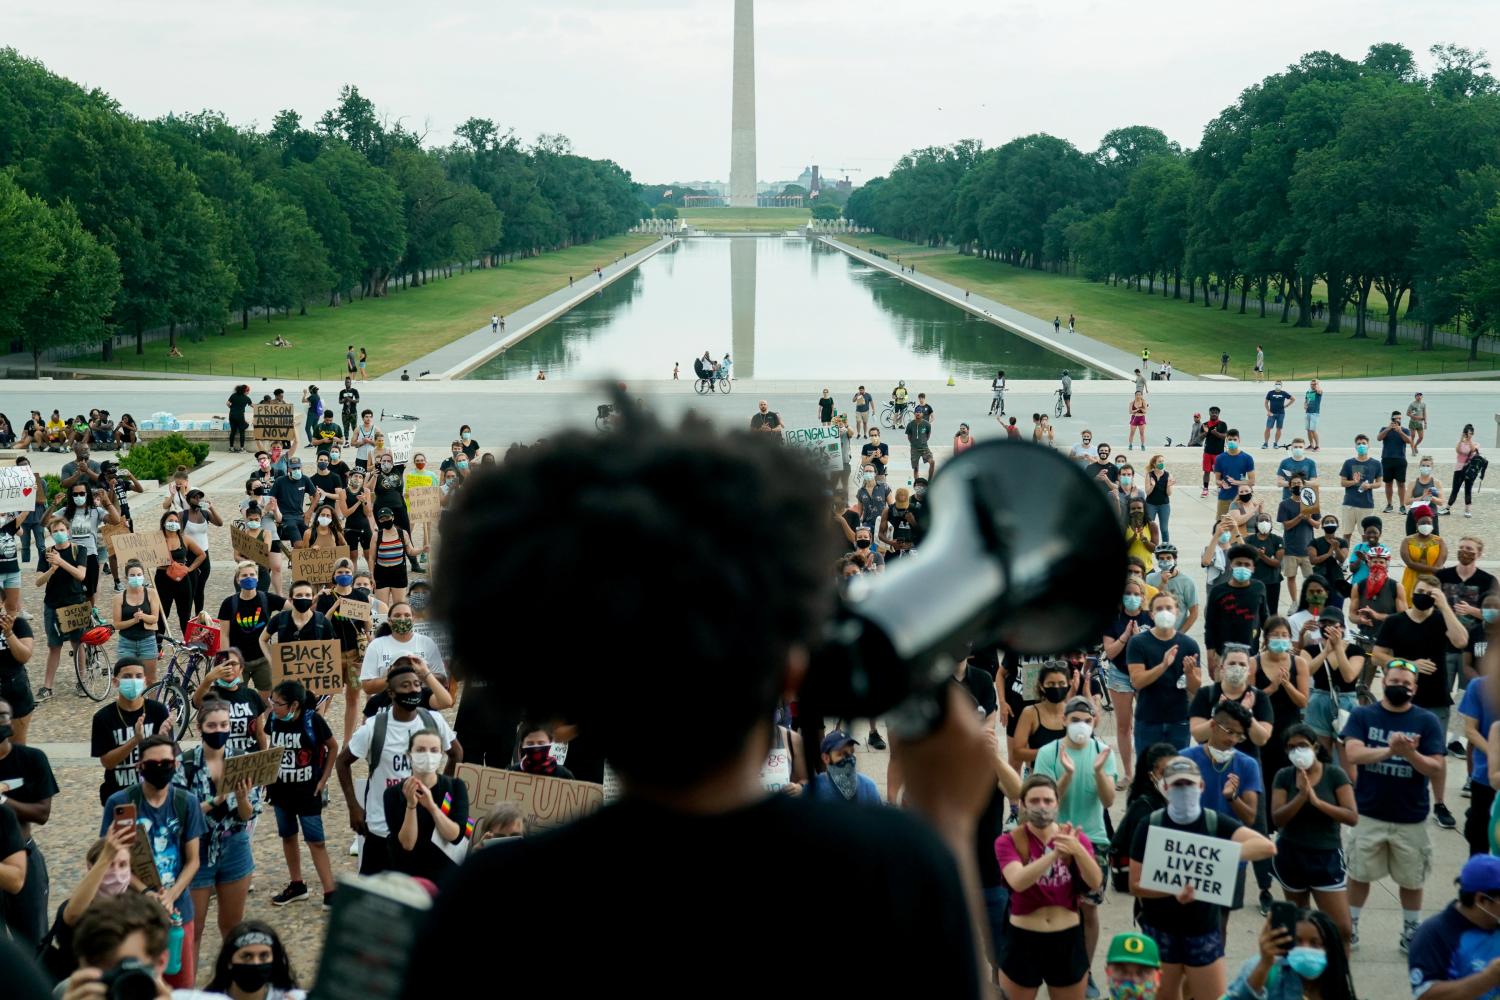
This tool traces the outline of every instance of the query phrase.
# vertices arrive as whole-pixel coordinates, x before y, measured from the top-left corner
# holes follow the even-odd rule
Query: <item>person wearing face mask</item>
[[[1311,727],[1301,723],[1288,729],[1284,736],[1288,765],[1275,773],[1272,783],[1270,810],[1277,831],[1277,853],[1271,867],[1288,901],[1305,908],[1310,897],[1338,930],[1340,943],[1353,933],[1347,897],[1347,868],[1342,849],[1342,827],[1354,827],[1359,821],[1353,784],[1340,766],[1327,760]]]
[[[386,692],[389,671],[400,661],[411,662],[423,685],[422,704],[442,711],[454,704],[445,683],[448,671],[441,647],[433,637],[417,630],[414,613],[409,602],[402,601],[391,605],[386,623],[366,647],[359,675],[359,685],[367,695],[376,696]],[[376,704],[377,709],[386,703],[382,701]],[[371,714],[368,703],[366,714]]]
[[[367,642],[370,630],[369,618],[373,617],[368,593],[361,595],[355,593],[353,562],[348,559],[340,559],[334,565],[332,587],[325,587],[320,590],[314,605],[316,611],[328,618],[338,634],[345,672],[344,696],[345,704],[345,743],[352,733],[358,719],[358,702],[360,691],[358,680],[359,666],[362,662],[362,647]],[[367,606],[365,619],[347,616],[341,612],[340,601],[345,599]]]
[[[304,1000],[306,994],[299,986],[285,947],[275,929],[260,921],[252,920],[239,923],[224,935],[222,947],[214,967],[213,976],[204,991],[209,994],[222,994],[230,1000]]]
[[[1355,457],[1346,459],[1341,466],[1339,481],[1344,490],[1343,505],[1339,518],[1345,527],[1351,529],[1372,512],[1375,505],[1375,491],[1381,484],[1382,468],[1381,463],[1370,456],[1370,443],[1367,435],[1360,434],[1355,437]]]
[[[1200,558],[1200,567],[1205,570],[1205,585],[1207,592],[1211,593],[1214,587],[1225,580],[1228,575],[1228,552],[1233,545],[1237,544],[1237,528],[1226,516],[1218,520]]]
[[[331,639],[336,637],[334,628],[326,617],[314,610],[314,587],[309,581],[300,580],[293,583],[290,589],[289,605],[272,617],[259,636],[259,649],[268,663],[275,661],[273,645],[286,642]]]
[[[201,711],[207,700],[216,700],[228,709],[230,726],[226,750],[231,755],[239,755],[267,747],[264,729],[258,722],[265,709],[265,700],[246,680],[244,658],[240,649],[231,646],[222,649],[213,656],[213,665],[203,676],[192,695],[192,704]]]
[[[1313,540],[1315,524],[1321,523],[1321,511],[1318,499],[1314,496],[1312,504],[1304,504],[1301,492],[1307,485],[1307,479],[1299,472],[1294,472],[1287,481],[1291,495],[1281,500],[1276,509],[1275,520],[1282,528],[1284,545],[1279,574],[1284,576],[1289,602],[1298,602],[1298,572],[1305,578],[1312,576],[1313,570],[1309,548]]]
[[[94,486],[87,482],[78,482],[60,498],[49,516],[67,519],[70,539],[85,567],[84,590],[91,603],[97,591],[101,567],[100,550],[100,531],[104,524],[117,525],[124,523],[118,512],[113,491]],[[107,555],[103,562],[107,565]]]
[[[200,866],[200,841],[206,830],[202,803],[196,795],[173,783],[178,767],[178,746],[169,734],[159,733],[145,738],[140,745],[139,783],[116,792],[105,801],[98,835],[104,836],[115,822],[115,807],[131,805],[135,808],[134,836],[146,839],[162,888],[154,893],[164,908],[180,917],[183,931],[180,970],[165,977],[170,985],[186,988],[195,984],[196,959],[195,910],[189,887]]]
[[[1459,875],[1457,900],[1422,923],[1414,936],[1408,954],[1409,978],[1414,996],[1429,1000],[1465,1000],[1492,997],[1500,984],[1500,859],[1485,854],[1469,858]]]
[[[46,551],[44,558],[45,567],[35,580],[36,586],[44,587],[43,614],[48,649],[43,686],[36,692],[35,701],[41,703],[50,699],[61,656],[61,648],[65,641],[71,644],[70,660],[75,654],[83,629],[65,633],[59,629],[57,609],[82,603],[87,599],[84,584],[86,577],[86,560],[81,550],[72,544],[68,522],[55,514],[47,519],[47,528],[53,544]]]
[[[1180,751],[1180,756],[1193,761],[1205,781],[1200,799],[1203,807],[1234,817],[1247,826],[1256,825],[1265,788],[1260,766],[1254,758],[1239,749],[1247,740],[1252,720],[1247,710],[1236,701],[1221,700],[1214,708],[1207,740],[1200,744],[1196,743]],[[1241,884],[1236,886],[1236,899],[1242,892],[1243,868],[1241,870]]]
[[[1344,573],[1344,564],[1349,557],[1344,540],[1339,534],[1339,522],[1335,516],[1324,514],[1319,522],[1320,530],[1309,543],[1308,555],[1311,572],[1323,578],[1328,589],[1330,606],[1340,607],[1351,590]]]
[[[1303,1000],[1310,997],[1320,1000],[1356,1000],[1350,968],[1339,930],[1325,914],[1299,908],[1293,932],[1267,921],[1259,935],[1259,954],[1247,959],[1223,1000]]]
[[[825,735],[820,745],[820,751],[824,768],[823,772],[813,776],[806,787],[809,798],[837,801],[850,801],[871,805],[881,805],[882,801],[877,787],[869,777],[858,773],[855,747],[859,744],[846,731],[835,729]]]
[[[1269,696],[1273,712],[1272,733],[1262,752],[1265,773],[1274,776],[1287,762],[1282,745],[1285,731],[1301,721],[1310,696],[1311,678],[1307,655],[1296,651],[1289,622],[1283,617],[1276,616],[1266,619],[1262,633],[1263,649],[1253,662],[1253,681],[1256,687]]]
[[[164,704],[144,696],[147,685],[144,666],[137,661],[121,660],[114,665],[113,671],[118,694],[115,702],[103,706],[93,714],[91,726],[90,755],[99,760],[105,771],[98,795],[101,804],[116,791],[136,784],[141,745],[149,734],[172,731],[175,721]]]
[[[1139,560],[1145,573],[1150,573],[1154,566],[1154,553],[1160,541],[1158,527],[1147,519],[1144,499],[1125,492],[1134,488],[1128,485],[1133,478],[1133,472],[1122,470],[1120,499],[1124,502],[1124,531],[1127,548],[1127,556]]]
[[[46,973],[58,982],[65,980],[79,967],[74,945],[75,928],[96,900],[116,897],[131,892],[130,840],[132,835],[129,829],[113,824],[105,835],[90,846],[85,856],[86,869],[82,878],[67,899],[59,905],[44,945],[38,952],[38,963]]]
[[[168,564],[157,568],[154,576],[155,588],[160,604],[160,612],[155,629],[161,636],[167,633],[167,618],[175,604],[180,633],[193,617],[195,572],[207,558],[207,553],[182,530],[183,515],[174,511],[167,511],[160,518],[160,534],[168,556]]]
[[[897,559],[909,554],[913,551],[915,531],[915,513],[911,510],[910,490],[904,486],[895,491],[894,502],[884,510],[880,525],[880,539],[889,546],[890,552],[888,559]]]
[[[365,408],[360,415],[360,423],[355,429],[351,443],[355,448],[355,468],[369,470],[374,466],[373,458],[378,439],[384,438],[380,428],[374,424],[374,412]]]
[[[1176,630],[1177,605],[1171,594],[1159,593],[1152,600],[1150,610],[1154,627],[1134,636],[1129,642],[1126,655],[1130,679],[1137,692],[1134,744],[1137,751],[1159,740],[1178,746],[1186,746],[1189,741],[1188,707],[1201,685],[1200,649],[1196,641]]]
[[[1443,484],[1433,476],[1434,468],[1432,455],[1422,455],[1419,460],[1419,476],[1410,483],[1410,503],[1407,514],[1406,534],[1415,533],[1417,516],[1423,513],[1431,514],[1433,521],[1433,534],[1440,534],[1440,523],[1439,512],[1442,505]]]
[[[1064,737],[1066,733],[1066,715],[1064,704],[1075,691],[1066,662],[1061,660],[1050,660],[1040,667],[1036,688],[1041,699],[1021,712],[1014,733],[1011,738],[1009,759],[1017,764],[1032,764],[1041,748]]]
[[[260,586],[261,577],[265,571],[254,562],[244,560],[235,567],[235,592],[221,602],[217,618],[228,624],[227,634],[224,638],[227,646],[241,651],[252,650],[255,657],[244,662],[243,675],[264,700],[271,688],[271,668],[260,641],[268,623],[286,607],[286,599]]]
[[[1342,615],[1338,610],[1325,608],[1310,622],[1318,631],[1318,642],[1314,644],[1304,632],[1304,653],[1309,657],[1310,695],[1304,714],[1305,721],[1319,736],[1320,745],[1328,752],[1339,729],[1337,722],[1341,712],[1351,711],[1357,704],[1357,690],[1367,659],[1361,646],[1347,639]],[[1314,582],[1310,581],[1308,590],[1312,591]]]
[[[1289,447],[1289,456],[1281,460],[1276,471],[1276,481],[1282,488],[1281,501],[1294,498],[1296,490],[1291,486],[1291,479],[1294,474],[1300,476],[1304,485],[1317,485],[1317,468],[1314,460],[1306,456],[1306,450],[1303,438],[1295,437]]]
[[[887,506],[891,502],[892,491],[885,479],[884,467],[873,463],[868,463],[862,469],[861,480],[855,498],[859,513],[860,525],[874,531],[878,526]]]
[[[1234,701],[1246,710],[1252,720],[1246,729],[1247,739],[1238,746],[1247,755],[1260,762],[1260,750],[1271,738],[1274,716],[1269,694],[1252,684],[1254,673],[1250,648],[1237,644],[1225,644],[1218,681],[1202,686],[1192,700],[1189,723],[1192,739],[1199,743],[1207,742],[1211,734],[1215,709],[1222,701]]]
[[[1352,585],[1349,612],[1349,619],[1368,635],[1375,634],[1387,619],[1405,613],[1409,609],[1405,593],[1389,575],[1390,553],[1385,547],[1376,543],[1358,556],[1359,571],[1365,574],[1363,581]]]
[[[344,487],[334,493],[335,512],[342,521],[345,539],[351,555],[356,561],[362,556],[369,567],[373,565],[373,556],[370,550],[372,535],[373,485],[362,470],[354,470],[348,475]]]
[[[12,705],[0,698],[0,857],[5,869],[0,875],[0,912],[11,937],[34,948],[40,943],[47,928],[49,879],[45,858],[33,838],[33,828],[46,824],[50,817],[52,799],[59,791],[48,759],[42,751],[15,743],[12,731]]]
[[[1447,545],[1440,535],[1434,534],[1434,517],[1425,513],[1415,517],[1415,532],[1405,538],[1398,547],[1397,552],[1404,566],[1401,587],[1409,602],[1412,597],[1416,581],[1421,575],[1434,573],[1447,565],[1449,554]]]
[[[1171,493],[1176,480],[1167,470],[1164,456],[1160,453],[1152,456],[1147,466],[1146,489],[1144,496],[1146,505],[1145,509],[1148,520],[1157,525],[1159,529],[1161,541],[1164,545],[1170,542],[1169,523],[1171,508]]]
[[[1116,825],[1108,854],[1111,880],[1117,892],[1129,892],[1129,861],[1136,828],[1148,819],[1151,813],[1166,806],[1159,787],[1166,764],[1177,756],[1177,749],[1168,743],[1160,742],[1148,747],[1138,759],[1127,792],[1125,813]]]
[[[1218,486],[1216,515],[1222,519],[1231,505],[1242,493],[1252,491],[1255,484],[1255,465],[1253,457],[1241,450],[1239,430],[1229,428],[1225,433],[1222,453],[1216,456],[1212,467]]]
[[[1115,936],[1111,941],[1106,960],[1106,996],[1111,1000],[1156,1000],[1161,979],[1161,962],[1158,948],[1153,940],[1138,933],[1124,933]]]
[[[310,696],[302,684],[289,680],[276,685],[261,723],[270,745],[282,749],[282,759],[276,782],[268,787],[268,796],[274,811],[290,881],[271,901],[273,906],[282,906],[307,898],[308,892],[303,876],[298,836],[299,826],[320,881],[325,910],[331,906],[335,888],[326,842],[323,812],[327,800],[326,787],[333,773],[339,744],[326,720],[314,710]]]
[[[116,631],[116,657],[141,662],[146,666],[147,686],[154,682],[158,654],[157,625],[162,615],[162,608],[155,589],[147,589],[145,570],[140,560],[130,559],[125,566],[125,589],[113,598],[112,623]]]
[[[1239,643],[1253,648],[1258,645],[1261,624],[1270,614],[1264,584],[1254,578],[1254,568],[1260,551],[1248,545],[1240,544],[1232,547],[1225,553],[1228,566],[1227,579],[1211,588],[1205,605],[1204,622],[1204,644],[1209,650],[1210,675],[1216,676],[1218,671],[1219,651],[1227,642]]]
[[[237,754],[229,749],[231,712],[228,704],[212,697],[206,701],[196,723],[203,741],[199,746],[183,753],[172,783],[192,793],[200,801],[206,832],[200,844],[200,866],[189,887],[195,913],[194,942],[201,945],[210,899],[214,900],[221,937],[242,920],[250,881],[255,866],[251,850],[249,825],[260,811],[259,794],[246,780],[231,788],[223,784],[224,762]]]
[[[444,773],[451,775],[462,758],[462,749],[444,717],[422,707],[422,684],[416,665],[406,659],[391,666],[385,684],[393,699],[390,709],[365,720],[345,747],[339,752],[335,766],[348,808],[351,830],[363,836],[360,858],[360,874],[373,874],[390,867],[387,839],[393,832],[386,822],[382,799],[387,788],[401,786],[412,773],[412,763],[407,751],[412,733],[420,729],[439,733],[440,748],[449,755]],[[355,790],[352,767],[355,760],[367,760],[370,774],[362,797]]]
[[[1455,545],[1456,561],[1454,565],[1443,567],[1434,573],[1460,621],[1470,633],[1469,643],[1463,650],[1449,649],[1449,665],[1454,675],[1468,679],[1477,675],[1481,651],[1475,647],[1485,641],[1484,624],[1495,617],[1484,608],[1487,597],[1500,595],[1500,583],[1494,575],[1479,568],[1478,561],[1484,555],[1485,545],[1483,540],[1471,534],[1459,539]]]
[[[1351,951],[1358,946],[1358,921],[1372,883],[1389,875],[1398,886],[1404,927],[1398,944],[1406,952],[1420,917],[1424,885],[1431,866],[1431,847],[1425,823],[1430,803],[1429,784],[1440,780],[1446,769],[1442,726],[1431,712],[1412,703],[1417,687],[1417,667],[1403,659],[1391,658],[1384,665],[1381,701],[1353,709],[1343,730],[1345,760],[1357,768],[1356,799],[1360,819],[1347,846],[1350,911],[1354,929],[1350,939]]]
[[[435,731],[415,730],[408,739],[408,752],[412,774],[402,782],[385,788],[382,801],[386,824],[392,833],[388,841],[390,870],[440,883],[453,871],[466,849],[465,828],[469,814],[467,785],[463,781],[438,773],[442,763],[441,737]],[[541,747],[544,755],[551,751],[550,737]]]
[[[325,503],[344,487],[345,477],[333,469],[332,449],[318,452],[316,459],[316,470],[311,477],[311,483],[322,495]]]
[[[196,544],[205,555],[193,574],[193,614],[199,614],[203,611],[206,599],[206,591],[211,571],[211,563],[208,556],[210,527],[223,528],[223,520],[201,490],[193,489],[186,494],[186,508],[182,513],[182,529],[186,538]]]
[[[1126,657],[1127,645],[1136,635],[1151,628],[1154,623],[1146,603],[1143,583],[1127,579],[1122,597],[1120,612],[1103,634],[1103,651],[1110,664],[1104,681],[1113,705],[1117,744],[1120,748],[1121,765],[1125,773],[1130,771],[1135,747],[1133,732],[1134,724],[1133,714],[1135,695]]]
[[[394,605],[403,601],[409,580],[407,562],[418,554],[428,552],[427,547],[416,548],[407,528],[399,525],[395,512],[389,506],[381,506],[375,511],[376,529],[371,544],[377,596],[384,602]]]
[[[1176,547],[1165,541],[1154,550],[1156,570],[1146,575],[1146,584],[1156,590],[1171,593],[1177,601],[1178,617],[1177,630],[1190,633],[1199,616],[1197,588],[1191,577],[1181,571]]]
[[[335,514],[332,501],[326,500],[314,510],[314,521],[302,538],[295,543],[294,548],[300,549],[315,548],[348,548],[344,534]]]
[[[1080,1000],[1085,993],[1090,965],[1079,901],[1085,895],[1103,889],[1103,873],[1095,857],[1095,848],[1085,832],[1067,823],[1058,823],[1059,797],[1056,783],[1046,775],[1034,774],[1021,787],[1022,823],[996,840],[993,848],[1011,893],[1009,943],[1000,964],[1000,981],[1005,995],[1013,1000],[1032,1000],[1045,982],[1050,997]]]
[[[565,756],[569,745],[556,743],[552,726],[524,719],[517,727],[518,743],[508,770],[573,780],[577,778],[572,771],[558,761]]]
[[[284,545],[289,546],[300,540],[306,529],[306,510],[310,503],[315,502],[318,492],[311,479],[303,474],[302,459],[294,457],[288,460],[286,473],[275,478],[268,487],[267,496],[275,501],[279,513],[278,534]]]
[[[1161,996],[1221,997],[1225,984],[1223,906],[1198,901],[1191,884],[1175,895],[1142,886],[1140,877],[1151,827],[1189,832],[1238,843],[1242,863],[1272,857],[1276,850],[1271,841],[1231,815],[1206,809],[1202,804],[1204,780],[1198,764],[1182,756],[1171,758],[1164,766],[1161,790],[1167,806],[1155,812],[1137,827],[1131,849],[1130,878],[1131,893],[1140,899],[1138,923],[1142,932],[1156,942],[1162,959]]]

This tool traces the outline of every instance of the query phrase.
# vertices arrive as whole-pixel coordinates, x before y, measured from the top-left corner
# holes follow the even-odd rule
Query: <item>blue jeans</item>
[[[1146,503],[1145,508],[1146,520],[1148,524],[1154,519],[1159,520],[1160,540],[1163,544],[1170,542],[1168,526],[1171,508],[1170,503],[1158,505]]]
[[[1134,723],[1133,740],[1135,752],[1138,758],[1154,743],[1165,742],[1178,749],[1185,749],[1191,744],[1190,729],[1187,721],[1162,723],[1156,722],[1143,722],[1138,719]]]
[[[982,892],[985,906],[988,929],[989,956],[993,965],[998,968],[1005,956],[1007,932],[1009,921],[1009,912],[1008,908],[1010,892],[1006,885],[983,888]]]
[[[21,539],[22,557],[22,562],[29,562],[31,557],[30,552],[34,540],[37,556],[37,572],[45,572],[47,568],[44,558],[45,552],[45,529],[39,518],[34,524],[29,517],[22,525],[18,533]]]

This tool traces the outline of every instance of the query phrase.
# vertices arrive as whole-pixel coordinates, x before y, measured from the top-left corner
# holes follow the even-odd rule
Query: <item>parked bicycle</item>
[[[169,711],[176,724],[172,737],[180,741],[189,731],[193,718],[192,693],[196,690],[201,674],[210,666],[210,657],[204,644],[198,641],[186,642],[164,634],[157,637],[162,648],[172,650],[159,680],[146,691],[146,698],[161,702]]]
[[[92,608],[91,613],[92,626],[85,631],[74,652],[76,674],[80,693],[97,702],[103,702],[113,695],[113,662],[104,647],[115,634],[115,628],[105,621],[98,608]]]

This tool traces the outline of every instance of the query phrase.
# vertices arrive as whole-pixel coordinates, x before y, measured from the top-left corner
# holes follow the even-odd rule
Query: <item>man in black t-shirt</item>
[[[1209,494],[1210,478],[1214,469],[1215,460],[1224,450],[1228,427],[1226,422],[1220,419],[1220,407],[1214,406],[1209,408],[1209,419],[1201,425],[1203,431],[1202,474],[1202,491],[1199,498],[1206,498]]]
[[[1212,588],[1205,603],[1204,620],[1204,644],[1208,651],[1211,676],[1217,677],[1220,651],[1225,643],[1237,643],[1258,649],[1261,625],[1269,615],[1265,586],[1253,578],[1257,550],[1245,545],[1235,545],[1226,554],[1228,563],[1225,581]]]
[[[973,697],[984,719],[989,719],[999,708],[999,699],[994,674],[978,665],[978,657],[972,655],[957,664],[953,676],[953,682],[962,687]]]
[[[758,412],[751,417],[750,430],[769,433],[779,433],[782,426],[780,416],[774,411],[769,410],[767,401],[761,400],[758,405]]]
[[[11,731],[12,722],[12,704],[0,698],[0,812],[9,812],[17,820],[21,836],[27,843],[27,875],[20,892],[10,897],[0,909],[14,935],[34,947],[40,943],[49,926],[48,898],[48,872],[41,850],[33,841],[33,828],[47,823],[50,817],[52,798],[58,794],[58,787],[46,754],[38,749],[15,743]]]
[[[1470,641],[1462,648],[1450,646],[1447,656],[1450,677],[1459,678],[1461,688],[1479,669],[1478,657],[1473,653],[1475,642],[1483,642],[1483,600],[1498,591],[1496,576],[1478,568],[1477,561],[1484,554],[1484,542],[1477,537],[1466,536],[1458,540],[1456,548],[1457,564],[1437,570],[1434,574],[1460,622],[1470,632]]]
[[[338,399],[341,409],[342,439],[347,442],[352,440],[354,430],[358,423],[358,407],[360,396],[359,391],[352,386],[352,380],[346,376],[343,388],[339,391]]]
[[[164,704],[144,697],[146,682],[145,666],[133,660],[120,660],[113,669],[118,695],[115,701],[102,707],[94,714],[91,727],[90,756],[99,760],[105,771],[99,797],[101,806],[115,791],[137,784],[139,780],[137,767],[142,739],[159,732],[172,733],[175,721]]]
[[[1106,443],[1100,443],[1097,448],[1097,461],[1088,464],[1085,470],[1086,474],[1092,478],[1098,479],[1102,476],[1109,481],[1103,485],[1110,487],[1118,480],[1118,469],[1114,463],[1109,460],[1111,453],[1111,447]]]

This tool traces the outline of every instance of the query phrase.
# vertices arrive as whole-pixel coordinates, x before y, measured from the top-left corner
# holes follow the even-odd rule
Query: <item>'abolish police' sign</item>
[[[782,431],[783,442],[786,446],[803,449],[820,458],[823,469],[828,472],[840,472],[843,468],[841,445],[841,431],[835,426],[819,426],[806,428],[786,429]]]
[[[1240,845],[1229,840],[1152,825],[1148,830],[1146,849],[1142,865],[1140,885],[1145,888],[1176,895],[1188,886],[1192,886],[1197,900],[1227,906],[1232,906],[1240,855]]]

